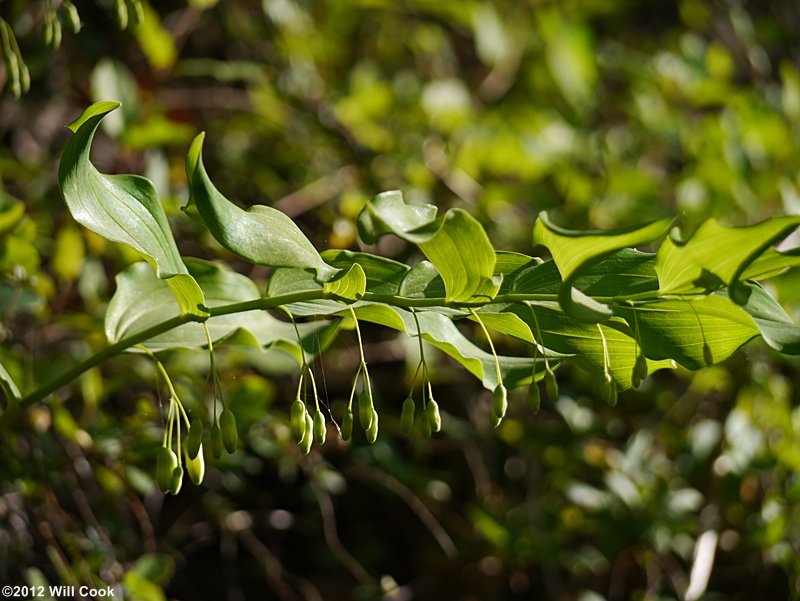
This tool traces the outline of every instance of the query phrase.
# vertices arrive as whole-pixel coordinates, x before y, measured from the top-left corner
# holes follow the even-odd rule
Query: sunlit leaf
[[[12,401],[18,401],[21,397],[20,391],[10,375],[3,366],[4,365],[0,364],[0,386],[7,400]]]
[[[132,265],[117,276],[117,289],[108,306],[105,321],[107,339],[113,343],[154,326],[179,314],[177,305],[168,288],[156,277],[148,264],[139,262]],[[291,323],[279,320],[266,311],[252,310],[211,317],[206,322],[213,341],[227,340],[235,335],[235,342],[264,347],[282,340],[296,346],[297,336]],[[262,298],[258,289],[251,280],[222,266],[197,259],[187,259],[187,265],[204,292],[209,308]],[[207,345],[206,334],[201,323],[187,323],[149,339],[143,345],[154,351],[170,348],[201,348]],[[305,333],[326,325],[320,324],[298,324]]]
[[[559,301],[563,309],[573,318],[591,323],[605,320],[612,316],[612,310],[606,305],[593,299],[585,293],[574,287],[574,282],[579,275],[607,255],[626,248],[652,242],[665,234],[670,223],[667,219],[661,220],[642,226],[600,231],[578,231],[568,230],[555,225],[549,219],[546,213],[542,212],[535,225],[533,232],[533,242],[547,247],[551,254],[563,281],[559,289]]]
[[[500,304],[482,309],[479,314],[487,327],[532,343],[543,345],[549,357],[570,357],[570,361],[580,365],[598,377],[604,372],[604,348],[597,324],[582,323],[572,319],[554,304],[550,305],[535,304],[532,312],[530,307],[517,304]],[[639,349],[627,325],[617,318],[599,325],[605,338],[609,356],[611,374],[620,389],[630,388],[632,369]],[[648,360],[648,371],[675,367],[670,360]],[[541,345],[538,352],[541,357]]]
[[[632,249],[622,249],[604,257],[592,265],[586,267],[572,283],[575,288],[592,297],[617,297],[624,298],[630,295],[657,290],[658,284],[654,266],[655,254],[645,253]],[[548,261],[522,269],[513,278],[510,292],[520,294],[558,294],[562,283],[559,271],[553,261]]]
[[[367,280],[363,269],[360,264],[354,263],[346,271],[342,270],[330,280],[324,283],[323,288],[325,293],[332,294],[343,299],[356,300],[364,296],[366,290]]]
[[[444,283],[441,277],[433,264],[428,261],[421,261],[412,267],[407,273],[401,284],[399,291],[400,296],[412,298],[444,298],[446,294]]]
[[[360,235],[365,242],[372,243],[381,235],[391,233],[418,246],[440,274],[445,286],[447,301],[489,300],[497,294],[500,286],[500,278],[495,276],[495,252],[485,232],[479,222],[462,210],[457,209],[449,210],[441,220],[436,218],[437,208],[431,205],[407,205],[398,190],[380,194],[367,204],[359,216],[358,222]]]
[[[59,168],[59,184],[66,203],[75,220],[94,232],[107,239],[129,245],[144,255],[155,266],[159,278],[166,280],[179,302],[181,312],[202,315],[203,296],[200,289],[189,274],[177,248],[164,212],[152,183],[145,178],[133,175],[103,175],[90,162],[90,151],[93,138],[99,124],[105,115],[119,106],[119,102],[101,102],[92,105],[68,127],[75,133],[65,147]]]
[[[640,339],[646,356],[655,359],[673,359],[689,369],[699,369],[710,362],[718,363],[729,357],[743,345],[760,333],[751,317],[740,307],[731,301],[727,296],[715,294],[690,300],[671,300],[640,304],[634,309],[620,306],[617,310],[634,329],[638,325]]]
[[[321,253],[324,260],[329,264],[335,267],[346,270],[356,263],[360,265],[366,277],[366,287],[371,293],[391,295],[397,293],[401,282],[409,270],[407,265],[390,259],[365,253],[333,249]]]
[[[295,267],[316,269],[320,281],[328,281],[338,270],[326,264],[316,249],[287,215],[271,207],[257,204],[245,212],[225,198],[214,186],[207,175],[202,159],[203,133],[196,137],[187,154],[186,169],[191,191],[190,203],[197,211],[200,218],[218,242],[232,252],[253,263],[273,267]]]
[[[777,301],[764,290],[761,286],[748,284],[750,291],[747,302],[743,308],[753,319],[764,340],[769,346],[782,353],[792,355],[800,355],[800,325],[795,324]]]
[[[746,270],[770,245],[784,237],[800,223],[800,216],[774,218],[752,226],[744,227],[724,227],[712,219],[703,223],[687,241],[677,242],[670,237],[665,240],[657,252],[656,267],[660,283],[659,294],[664,295],[687,295],[707,293],[724,286],[733,287]],[[771,255],[761,266],[761,270],[751,270],[749,277],[762,277],[771,273],[778,257]]]

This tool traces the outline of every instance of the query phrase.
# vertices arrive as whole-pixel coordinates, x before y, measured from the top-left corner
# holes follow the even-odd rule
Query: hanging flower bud
[[[501,383],[495,387],[493,396],[492,413],[497,416],[501,420],[505,415],[508,407],[507,394],[507,388]]]
[[[220,459],[223,452],[223,445],[222,432],[219,424],[216,423],[212,425],[210,433],[210,443],[212,456],[216,459]]]
[[[529,409],[534,415],[538,413],[541,403],[541,397],[539,387],[536,381],[532,381],[528,389],[527,401]]]
[[[400,421],[401,425],[401,429],[404,435],[408,435],[410,432],[413,426],[415,410],[415,403],[412,397],[410,396],[405,399],[402,408]]]
[[[189,459],[193,459],[197,456],[202,445],[203,429],[203,425],[202,421],[199,417],[195,417],[190,426],[186,442],[186,454]]]
[[[313,431],[314,427],[313,420],[307,411],[304,416],[305,430],[304,436],[299,446],[303,454],[307,455],[310,451],[312,447],[314,435]]]
[[[438,403],[432,397],[428,402],[426,409],[426,417],[429,421],[431,426],[431,430],[433,433],[441,431],[441,417]]]
[[[557,400],[559,395],[559,390],[557,381],[554,372],[548,366],[546,369],[544,378],[546,391],[549,399],[553,402]]]
[[[372,419],[369,427],[366,431],[366,435],[367,441],[371,444],[375,442],[377,438],[378,432],[378,416],[377,412],[373,408],[372,413]]]
[[[321,411],[318,410],[313,417],[313,430],[314,438],[317,444],[321,445],[325,443],[327,430],[324,416]]]
[[[370,427],[373,414],[373,401],[370,393],[368,387],[361,391],[361,393],[358,398],[359,419],[362,427],[366,432]]]
[[[305,421],[306,407],[304,403],[300,398],[296,398],[291,405],[290,414],[290,424],[291,436],[295,442],[300,443],[303,439],[305,432]]]
[[[603,399],[611,406],[616,405],[617,399],[617,391],[616,384],[610,372],[605,371],[601,392]]]
[[[219,424],[221,429],[223,445],[228,453],[231,454],[235,452],[238,441],[238,434],[235,417],[232,411],[226,408],[219,416]]]
[[[430,419],[420,419],[420,429],[423,437],[427,439],[431,438],[432,433],[431,428]]]
[[[194,485],[200,485],[204,479],[205,467],[205,463],[201,444],[194,458],[189,458],[188,447],[185,459],[186,471]]]
[[[183,472],[183,468],[179,465],[174,468],[171,476],[169,491],[173,496],[178,494],[182,486]]]
[[[342,440],[346,441],[350,440],[352,434],[354,417],[352,411],[348,409],[344,414],[342,419],[341,432],[341,436]]]
[[[170,491],[171,485],[171,479],[173,470],[177,467],[178,462],[175,453],[169,448],[162,446],[158,451],[156,457],[156,482],[161,492],[166,493]]]

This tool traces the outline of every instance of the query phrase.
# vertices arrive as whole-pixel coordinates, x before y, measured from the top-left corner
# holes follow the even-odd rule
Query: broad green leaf
[[[491,300],[499,290],[501,279],[494,276],[495,252],[485,232],[479,222],[467,213],[458,209],[451,209],[445,216],[442,225],[435,235],[428,242],[420,243],[418,246],[439,272],[444,282],[446,293],[446,299],[450,301]]]
[[[555,225],[549,219],[546,212],[542,212],[534,227],[533,238],[534,244],[539,244],[548,248],[565,282],[574,279],[577,272],[587,268],[600,259],[619,250],[652,242],[665,234],[671,222],[668,218],[641,226],[605,230],[592,230],[582,231],[568,230]]]
[[[444,283],[441,277],[433,264],[428,261],[422,261],[412,267],[407,273],[401,284],[399,291],[399,295],[403,297],[414,298],[444,298],[446,293]]]
[[[495,276],[502,276],[502,281],[498,294],[505,294],[511,292],[512,284],[518,276],[525,271],[543,263],[542,259],[535,257],[531,257],[520,253],[505,251],[497,251],[494,273]]]
[[[602,376],[604,369],[604,354],[602,338],[598,327],[602,329],[607,345],[610,362],[610,371],[617,385],[622,389],[631,388],[631,375],[638,348],[626,323],[614,318],[603,324],[587,324],[572,319],[554,304],[534,304],[535,321],[530,307],[517,304],[500,304],[482,309],[478,314],[487,327],[530,343],[539,345],[538,352],[541,357],[542,345],[548,357],[560,358],[570,356],[570,360],[598,377]],[[648,360],[649,371],[675,367],[671,360]]]
[[[585,294],[594,297],[617,297],[624,298],[630,295],[659,289],[654,266],[655,254],[645,253],[632,249],[624,249],[606,256],[584,270],[573,282],[573,286]],[[562,283],[558,269],[553,261],[547,261],[540,264],[531,266],[522,270],[513,277],[510,292],[520,294],[557,294]]]
[[[228,250],[252,263],[273,267],[287,267],[308,268],[316,270],[320,281],[327,281],[335,275],[337,270],[326,263],[311,243],[288,216],[272,207],[257,204],[246,211],[239,208],[223,196],[215,187],[209,178],[202,161],[202,148],[204,137],[202,133],[194,139],[187,155],[186,170],[190,188],[190,201],[186,208],[194,208],[202,221],[217,241]]]
[[[273,271],[267,283],[267,297],[272,297],[301,292],[317,290],[321,292],[324,286],[316,280],[314,271],[297,268],[278,268]]]
[[[178,307],[168,288],[155,275],[149,265],[140,262],[132,265],[117,276],[117,289],[109,304],[106,314],[105,328],[108,341],[113,343],[161,323],[179,314]],[[260,346],[266,346],[282,341],[297,346],[297,338],[293,326],[274,317],[266,311],[253,310],[211,317],[206,322],[213,341],[228,340]],[[187,267],[203,289],[209,308],[261,298],[258,288],[251,280],[222,266],[197,259],[187,259]],[[143,344],[152,351],[174,348],[202,348],[208,344],[202,324],[193,322],[182,325],[148,340]],[[325,324],[298,324],[307,335],[310,329],[318,329]]]
[[[22,397],[16,384],[10,375],[6,370],[2,364],[0,364],[0,387],[9,403],[14,403]]]
[[[800,265],[800,252],[797,248],[786,252],[781,252],[770,246],[757,258],[746,267],[740,276],[740,280],[762,280],[770,278],[780,274],[784,272],[788,269]]]
[[[403,239],[416,244],[435,267],[444,282],[447,300],[457,302],[489,300],[497,294],[500,286],[500,278],[495,276],[496,256],[487,235],[478,221],[462,210],[452,209],[441,219],[436,219],[436,208],[431,205],[406,205],[399,190],[380,194],[364,207],[358,221],[360,235],[365,242],[372,243],[381,235],[391,233]]]
[[[542,212],[534,227],[533,236],[533,244],[540,244],[548,248],[559,271],[563,282],[559,289],[559,302],[566,313],[577,320],[591,323],[608,319],[613,314],[610,307],[593,299],[585,293],[574,287],[575,280],[590,267],[606,256],[626,248],[652,242],[665,234],[671,221],[664,219],[642,226],[600,231],[575,231],[563,229],[550,222],[547,213]]]
[[[766,343],[774,349],[784,354],[795,355],[800,354],[800,325],[795,324],[776,300],[759,285],[747,284],[750,290],[747,302],[743,308],[753,319]]]
[[[361,239],[367,244],[375,244],[380,236],[391,233],[413,243],[418,244],[429,240],[438,228],[437,218],[438,208],[429,204],[406,204],[400,191],[394,190],[379,194],[366,205],[358,217],[358,229]]]
[[[324,283],[323,288],[325,293],[332,294],[344,299],[357,300],[363,297],[366,290],[367,281],[365,273],[362,267],[358,263],[354,263],[346,271],[342,270],[330,280]]]
[[[742,227],[724,227],[712,219],[703,223],[687,241],[677,242],[669,236],[660,247],[656,259],[656,268],[660,284],[659,295],[688,295],[709,293],[723,286],[734,287],[748,268],[772,244],[784,237],[800,224],[800,216],[774,218],[752,226]],[[760,277],[771,273],[775,257],[771,256],[761,267],[761,275],[758,270],[750,272],[749,277]]]
[[[75,220],[102,237],[131,246],[144,255],[156,269],[158,277],[165,280],[177,299],[182,313],[205,315],[203,293],[187,271],[174,240],[165,214],[152,183],[145,178],[133,175],[103,175],[90,162],[90,151],[93,138],[98,126],[105,115],[121,105],[117,102],[100,102],[92,105],[75,121],[67,127],[75,133],[65,147],[59,168],[59,184],[66,203]]]
[[[617,312],[624,317],[632,329],[638,328],[644,351],[647,357],[657,359],[673,359],[689,369],[699,369],[707,364],[706,358],[717,364],[729,357],[743,345],[760,333],[751,317],[739,306],[724,295],[715,294],[691,300],[664,300],[639,304],[635,309],[628,307],[618,307]]]
[[[366,253],[335,249],[322,252],[323,259],[329,264],[340,269],[346,270],[356,263],[362,267],[366,278],[366,289],[373,294],[390,295],[397,294],[402,281],[409,269],[408,265],[382,257]]]

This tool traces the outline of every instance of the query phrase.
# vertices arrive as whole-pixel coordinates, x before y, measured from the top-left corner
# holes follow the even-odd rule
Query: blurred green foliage
[[[265,201],[293,216],[318,247],[358,248],[354,219],[368,197],[398,187],[409,199],[467,208],[483,222],[496,247],[529,251],[533,218],[542,209],[568,227],[611,227],[677,214],[689,227],[712,215],[727,224],[749,224],[771,215],[800,213],[800,6],[792,0],[764,3],[735,0],[525,2],[272,0],[142,2],[142,22],[119,29],[119,2],[76,3],[83,24],[77,35],[66,29],[57,52],[43,40],[50,2],[4,1],[0,13],[14,33],[31,78],[30,92],[15,100],[8,75],[0,103],[0,362],[26,391],[105,344],[101,320],[118,271],[139,255],[75,226],[64,208],[54,179],[68,124],[89,101],[118,98],[124,107],[106,120],[94,159],[104,172],[142,172],[157,184],[183,255],[232,258],[178,210],[187,197],[182,158],[193,133],[205,129],[215,141],[204,157],[221,191],[244,205]],[[598,401],[594,380],[576,369],[561,377],[562,395],[533,418],[513,394],[508,418],[496,432],[488,424],[490,397],[443,358],[433,372],[445,435],[400,437],[399,412],[416,360],[415,341],[364,328],[382,426],[377,444],[328,442],[323,451],[303,459],[289,436],[287,416],[296,368],[286,355],[234,348],[218,352],[227,400],[237,416],[243,448],[208,468],[205,484],[168,500],[155,490],[151,474],[164,416],[156,369],[142,356],[107,362],[58,395],[62,402],[33,406],[16,428],[0,436],[0,582],[14,584],[120,584],[129,600],[252,598],[268,589],[275,598],[498,599],[669,599],[681,597],[689,584],[696,541],[705,530],[719,533],[707,599],[797,598],[800,587],[800,416],[798,363],[755,346],[718,368],[657,374],[610,408]],[[316,365],[330,403],[339,414],[357,365],[352,335],[345,335]],[[183,351],[163,358],[188,405],[206,403],[207,355]],[[786,275],[773,285],[782,303],[798,313],[798,275]],[[380,253],[407,259],[410,247],[384,238]]]

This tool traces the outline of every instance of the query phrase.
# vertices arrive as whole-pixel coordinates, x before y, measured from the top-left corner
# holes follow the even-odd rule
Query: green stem
[[[212,413],[215,424],[218,418],[217,413],[217,401],[218,397],[222,403],[221,392],[221,385],[219,381],[216,368],[213,344],[208,326],[206,322],[203,322],[203,326],[206,336],[209,351],[210,363],[210,372],[213,383],[213,392],[214,396]]]
[[[495,361],[496,375],[498,384],[502,385],[503,383],[498,357],[490,335],[488,330],[479,316],[472,308],[470,312],[479,324],[484,334],[487,339],[493,356]]]
[[[175,390],[171,380],[167,372],[162,363],[155,354],[145,347],[141,345],[136,345],[136,349],[137,347],[150,357],[155,363],[162,377],[167,384],[171,398],[175,400],[183,418],[188,428],[190,423],[188,416]]]
[[[180,315],[123,339],[103,349],[32,392],[20,400],[20,406],[23,407],[40,400],[73,380],[89,369],[101,363],[105,360],[118,355],[132,347],[138,344],[174,328],[196,320],[196,316],[190,315]]]
[[[0,426],[26,407],[46,397],[72,381],[88,370],[136,345],[189,322],[204,322],[207,318],[255,310],[268,310],[292,303],[317,300],[338,300],[349,304],[353,301],[321,290],[304,291],[234,303],[209,308],[207,316],[187,314],[174,317],[122,339],[104,348],[23,397],[15,404],[10,404],[6,411],[0,415]],[[558,300],[556,294],[504,294],[484,302],[456,302],[441,298],[411,298],[366,292],[361,300],[409,309],[416,307],[447,307],[468,310],[492,304],[501,304],[525,302],[554,302]],[[655,290],[634,295],[624,299],[617,297],[596,297],[598,302],[647,301],[661,299]],[[356,321],[356,331],[360,341],[360,332]],[[360,343],[361,354],[363,362],[363,348]]]
[[[358,378],[365,364],[361,363],[356,373],[354,378],[349,401],[348,406],[348,410],[352,412],[352,406],[358,381]]]
[[[549,364],[543,340],[535,311],[531,302],[526,302],[529,308],[533,319],[535,330],[536,328],[534,351],[534,360],[537,349],[541,346],[542,353],[546,370],[550,371]]]
[[[358,320],[352,305],[349,305],[348,307],[354,321],[361,361],[361,365],[360,370],[363,369],[365,382],[370,398],[372,398],[371,382],[369,377],[368,368],[365,359],[363,348],[363,344]]]

